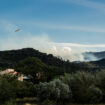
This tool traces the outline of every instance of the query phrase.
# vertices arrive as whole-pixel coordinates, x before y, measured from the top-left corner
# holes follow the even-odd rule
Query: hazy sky
[[[76,44],[75,46],[79,46],[77,44],[82,44],[86,50],[87,46],[83,45],[88,43],[88,46],[95,47],[96,49],[97,45],[99,50],[101,46],[101,50],[105,50],[105,0],[0,0],[0,49],[19,48],[21,48],[18,46],[25,47],[32,47],[36,46],[35,48],[39,47],[38,46],[43,47],[42,49],[46,48],[42,45],[46,42],[50,42],[55,44],[55,42],[57,47],[59,44],[63,46],[63,50],[70,51],[73,43]],[[16,33],[15,30],[17,29],[21,29],[21,31]],[[41,42],[41,44],[37,46],[36,42],[37,38],[37,42]],[[55,51],[56,49],[54,44],[52,47]],[[79,45],[80,48],[82,46],[80,45]],[[68,46],[70,49],[67,49]]]

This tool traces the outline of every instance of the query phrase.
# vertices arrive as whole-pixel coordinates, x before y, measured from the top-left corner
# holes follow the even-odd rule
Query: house
[[[21,74],[17,72],[13,69],[5,69],[7,70],[0,71],[0,75],[4,75],[7,74],[15,76],[17,76],[17,78],[19,81],[23,81],[23,77],[24,79],[23,74]]]

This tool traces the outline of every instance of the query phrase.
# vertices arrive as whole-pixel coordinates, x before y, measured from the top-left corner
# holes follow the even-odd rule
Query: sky
[[[78,52],[89,51],[98,51],[105,50],[105,0],[0,0],[0,50],[4,50],[20,48],[27,47],[34,47],[34,48],[42,51],[43,52],[52,53],[56,55],[65,56],[66,59],[70,53]],[[21,30],[19,32],[15,32],[16,28]],[[75,58],[74,56],[73,59]]]

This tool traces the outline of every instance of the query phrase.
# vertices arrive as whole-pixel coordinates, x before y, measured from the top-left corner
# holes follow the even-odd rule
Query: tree
[[[0,102],[4,102],[3,103],[11,99],[15,98],[15,88],[10,84],[12,83],[9,83],[6,79],[1,76],[0,77]]]
[[[103,96],[103,97],[105,100],[105,70],[100,71],[96,72],[96,76],[95,74],[96,80],[95,85],[102,90]],[[104,100],[103,100],[103,101],[104,101]]]
[[[87,91],[87,96],[89,104],[90,103],[96,103],[100,102],[101,99],[102,101],[102,92],[98,87],[94,86],[90,86]]]
[[[74,74],[67,74],[64,76],[60,77],[60,78],[64,83],[68,84],[71,89],[73,96],[73,98],[74,102],[83,103],[93,103],[100,102],[102,98],[102,92],[99,88],[95,86],[95,79],[94,75],[91,74],[87,72],[78,72]]]
[[[64,101],[69,99],[70,100],[72,96],[71,90],[69,89],[68,85],[67,85],[63,83],[58,79],[57,80],[53,80],[53,81],[46,83],[48,82],[38,84],[36,87],[37,93],[37,95],[41,100],[48,99],[59,101],[58,100],[60,101]]]
[[[63,73],[64,72],[57,67],[51,66],[49,66],[43,63],[40,59],[33,57],[29,57],[19,62],[15,68],[17,72],[19,72],[25,75],[34,83],[36,83],[48,81],[52,80],[53,78],[59,75],[62,75]]]
[[[30,57],[28,58],[27,58],[19,62],[16,67],[16,71],[17,71],[25,75],[31,80],[32,80],[33,83],[39,83],[37,82],[42,81],[46,80],[45,74],[44,74],[46,70],[47,69],[48,69],[46,64],[45,64],[39,59],[34,57]]]

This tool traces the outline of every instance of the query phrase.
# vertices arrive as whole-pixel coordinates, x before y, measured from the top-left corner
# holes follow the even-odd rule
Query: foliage
[[[56,101],[60,100],[65,101],[63,100],[71,99],[72,96],[71,91],[68,86],[69,85],[67,85],[63,83],[59,80],[54,80],[48,83],[44,82],[46,83],[41,83],[36,86],[37,94],[37,95],[41,100],[48,99],[56,100]]]
[[[101,89],[103,96],[103,102],[105,98],[105,70],[100,71],[96,72],[95,76],[96,78],[96,82],[95,83],[97,87]]]
[[[41,61],[40,59],[34,57],[30,57],[28,58],[27,58],[21,61],[17,64],[16,71],[17,71],[27,76],[28,78],[28,80],[29,78],[31,82],[36,83],[48,81],[52,79],[56,76],[61,75],[60,71],[57,67],[49,66],[48,66]]]
[[[71,89],[73,96],[74,101],[80,103],[90,103],[95,102],[93,103],[101,101],[102,97],[102,93],[100,89],[99,88],[95,86],[95,80],[94,75],[91,74],[87,72],[77,72],[77,73],[69,75],[66,74],[64,77],[60,77],[60,78],[64,83],[68,84]]]
[[[35,91],[34,93],[35,89],[35,88],[33,84],[32,83],[24,82],[23,82],[16,80],[17,79],[12,76],[8,75],[2,75],[4,76],[0,76],[0,102],[2,103],[3,101],[3,103],[12,99],[18,98],[29,97],[35,97]]]
[[[81,68],[78,64],[74,63],[72,63],[68,60],[66,61],[61,58],[53,56],[52,54],[48,54],[40,52],[39,51],[32,48],[25,48],[17,50],[4,51],[0,51],[0,67],[5,68],[15,68],[15,65],[17,65],[17,63],[27,58],[32,57],[38,58],[47,65],[52,66],[54,66],[60,68],[60,73],[62,70],[62,74],[65,69],[65,72],[69,73],[74,72],[81,69]]]
[[[47,99],[45,100],[42,102],[41,101],[41,105],[56,105],[56,103],[57,102],[53,101]]]
[[[61,101],[61,103],[70,101],[77,103],[92,103],[105,102],[105,70],[101,71],[95,72],[98,68],[100,70],[105,68],[105,59],[99,61],[82,63],[74,63],[69,61],[65,61],[60,58],[55,57],[51,54],[47,55],[46,53],[42,53],[36,50],[30,48],[26,48],[26,49],[7,51],[0,51],[0,69],[13,68],[20,73],[25,74],[31,82],[21,82],[17,80],[16,76],[6,75],[0,76],[0,102],[5,102],[11,100],[9,99],[28,97],[34,97],[37,95],[43,101],[42,105],[47,104],[52,105],[55,103],[53,102]],[[8,102],[7,105],[12,104],[12,102]],[[59,76],[59,79],[55,79],[53,78],[58,78]],[[91,72],[86,72],[89,71]],[[65,75],[63,74],[66,73]]]
[[[12,100],[8,100],[10,101],[5,102],[5,105],[16,105],[14,101]],[[4,105],[4,104],[3,103],[3,105]]]
[[[4,77],[3,79],[0,75],[0,101],[3,102],[7,101],[13,98],[15,98],[15,94],[14,87],[10,84],[12,83],[9,83]]]
[[[90,86],[88,89],[88,93],[87,94],[88,98],[88,102],[91,103],[96,103],[100,102],[101,99],[102,101],[102,91],[98,88],[94,86]]]
[[[17,98],[31,97],[34,97],[35,95],[35,91],[34,93],[35,89],[35,88],[33,84],[29,83],[21,82],[22,81],[17,81],[16,83],[16,81],[13,83],[12,84],[15,88],[16,86],[15,91]]]
[[[19,62],[16,69],[17,71],[22,73],[26,75],[31,81],[32,79],[32,82],[37,83],[38,81],[46,79],[44,75],[44,71],[48,68],[47,67],[43,62],[42,63],[40,59],[34,57],[30,57],[28,58],[27,58]]]

